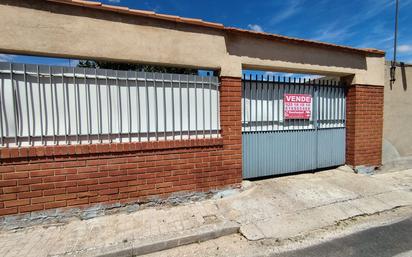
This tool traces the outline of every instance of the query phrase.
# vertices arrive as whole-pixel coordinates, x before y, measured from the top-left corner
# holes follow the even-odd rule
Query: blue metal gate
[[[345,163],[345,86],[335,81],[324,81],[273,77],[261,78],[244,77],[242,95],[242,130],[243,178],[252,178],[291,173],[341,165]],[[311,110],[309,117],[289,119],[285,117],[284,99],[285,94],[306,95],[311,95]]]

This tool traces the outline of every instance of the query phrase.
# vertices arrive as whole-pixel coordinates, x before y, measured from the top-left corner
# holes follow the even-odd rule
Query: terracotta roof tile
[[[103,4],[100,6],[104,9],[111,11],[127,11],[125,12],[129,11],[129,8],[125,7],[110,5]]]
[[[185,21],[189,21],[190,23],[190,21],[199,22],[203,22],[201,19],[191,18],[180,17],[181,20]]]
[[[141,10],[133,9],[129,9],[130,12],[138,14],[145,14],[152,15],[156,13],[152,11]]]
[[[72,0],[72,2],[86,5],[93,6],[100,6],[103,4],[100,2],[89,1],[79,0]]]
[[[131,9],[125,7],[103,4],[99,2],[80,0],[45,0],[47,1],[79,6],[116,12],[159,19],[167,20],[180,23],[191,24],[200,26],[213,28],[235,33],[241,33],[263,37],[267,39],[292,43],[303,44],[321,47],[333,48],[351,52],[375,54],[384,56],[385,52],[380,50],[368,48],[357,48],[310,40],[289,37],[280,35],[241,29],[230,27],[226,27],[222,24],[204,21],[200,19],[188,18],[176,16],[175,15],[159,14],[151,11]]]
[[[161,14],[156,13],[152,16],[154,17],[157,17],[168,20],[175,21],[179,21],[180,17],[178,16],[171,15]]]

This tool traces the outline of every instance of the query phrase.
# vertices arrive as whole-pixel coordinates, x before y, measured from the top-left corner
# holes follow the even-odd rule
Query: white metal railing
[[[266,78],[260,77],[244,77],[242,91],[242,132],[272,131],[298,130],[340,128],[344,128],[346,121],[346,107],[345,89],[344,85],[336,81],[324,80],[311,80],[281,77],[270,77]],[[285,119],[284,114],[284,94],[305,94],[309,95],[313,98],[310,118],[306,119]]]
[[[218,137],[220,129],[219,118],[219,85],[217,77],[205,77],[190,75],[169,74],[111,70],[8,63],[0,63],[0,146],[19,146],[119,142],[132,142],[197,138]]]

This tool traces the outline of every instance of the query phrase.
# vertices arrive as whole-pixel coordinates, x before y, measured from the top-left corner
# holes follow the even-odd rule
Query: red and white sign
[[[284,94],[284,119],[310,119],[312,111],[312,96],[309,94]]]

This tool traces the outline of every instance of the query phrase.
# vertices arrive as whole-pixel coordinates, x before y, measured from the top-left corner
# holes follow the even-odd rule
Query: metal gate
[[[345,86],[336,81],[297,79],[274,77],[261,78],[244,77],[242,89],[242,130],[243,178],[253,178],[311,170],[345,164]],[[284,99],[290,99],[291,95],[305,97],[311,102],[304,107],[295,107]],[[296,109],[297,113],[303,110],[307,117],[288,117],[290,110]]]

